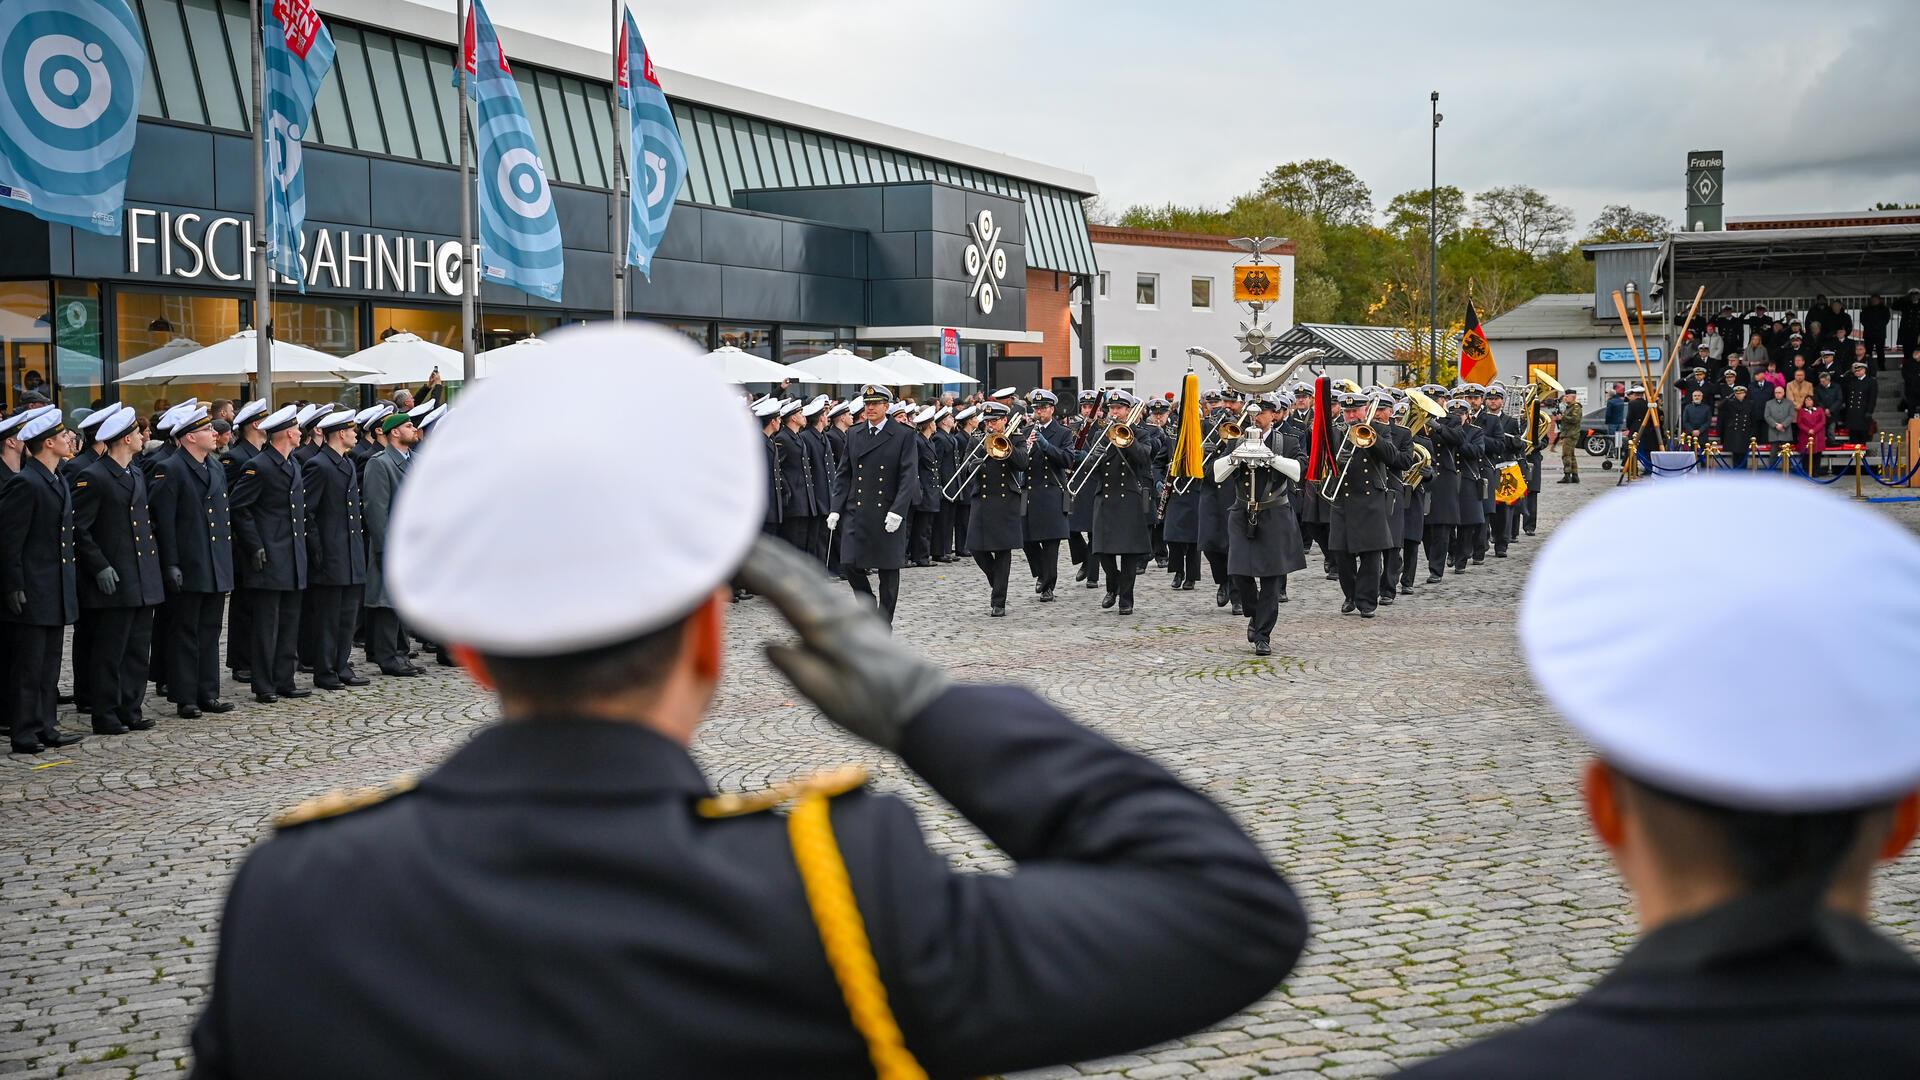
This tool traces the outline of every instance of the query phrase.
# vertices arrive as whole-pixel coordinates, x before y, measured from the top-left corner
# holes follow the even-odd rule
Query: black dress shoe
[[[1082,581],[1086,579],[1088,571],[1086,567],[1082,566],[1076,573],[1074,581]]]
[[[1043,582],[1036,579],[1034,583],[1034,593],[1039,594],[1046,592],[1047,590]]]
[[[1333,571],[1328,571],[1325,575],[1325,580],[1337,581],[1339,577],[1338,573]]]
[[[1471,561],[1473,565],[1482,565],[1485,561],[1485,555],[1474,556]]]
[[[1192,579],[1186,579],[1182,587],[1183,591],[1195,591],[1195,581]]]
[[[1118,602],[1118,596],[1114,593],[1107,593],[1100,604],[1103,609],[1109,609],[1115,606]]]
[[[1277,595],[1276,600],[1277,603],[1288,603],[1290,598],[1286,593],[1282,592]]]
[[[57,695],[56,702],[61,705],[72,704],[75,702],[75,696],[72,694],[61,694]]]
[[[1101,583],[1097,577],[1095,578],[1087,579],[1084,586],[1089,589],[1101,588]]]
[[[199,710],[204,713],[215,714],[223,714],[233,711],[235,707],[232,703],[221,699],[215,699],[211,701],[203,701],[198,703]]]
[[[1004,605],[995,605],[991,607],[990,616],[996,618],[1005,617],[1006,611]]]
[[[312,695],[313,691],[310,689],[297,687],[293,689],[282,691],[278,691],[279,696],[283,698],[295,699],[304,698]]]
[[[1378,599],[1378,604],[1382,606],[1387,606],[1393,604],[1395,601],[1395,597],[1391,596],[1383,595]]]
[[[344,690],[346,686],[342,682],[335,680],[315,680],[313,684],[314,689],[332,692]],[[292,696],[291,693],[287,696]]]
[[[420,673],[418,670],[410,666],[394,668],[380,667],[380,674],[391,677],[413,677]]]
[[[1039,602],[1053,602],[1055,599],[1055,593],[1051,588],[1039,594],[1037,598]]]
[[[1179,574],[1175,574],[1170,587],[1173,590],[1180,590],[1183,588],[1184,580]]]
[[[1504,550],[1498,550],[1493,553],[1493,558],[1503,559],[1508,558],[1508,552]]]
[[[154,720],[143,717],[138,717],[133,720],[128,722],[127,726],[130,730],[139,731],[149,730],[155,727],[156,723]]]
[[[105,720],[95,719],[92,724],[93,733],[97,735],[123,735],[129,733],[129,729],[117,720],[111,718]]]
[[[1263,639],[1255,641],[1253,651],[1255,656],[1268,656],[1272,654],[1272,650],[1269,642]]]
[[[234,672],[234,680],[238,683],[251,683],[251,670],[242,669]]]
[[[1341,608],[1342,615],[1354,613],[1357,609],[1356,605],[1353,601],[1349,600],[1344,602]]]
[[[25,743],[15,742],[11,744],[11,754],[36,755],[42,753],[45,748],[38,742]]]
[[[1441,574],[1434,574],[1430,573],[1425,582],[1430,585],[1442,583],[1444,579]]]
[[[1241,601],[1237,599],[1233,599],[1230,604],[1231,610],[1231,614],[1235,616],[1242,616],[1244,613]]]
[[[300,663],[297,666],[298,673],[309,674],[313,673],[314,669],[310,664]]]
[[[76,744],[85,740],[86,736],[82,734],[71,734],[62,732],[56,729],[52,733],[41,740],[45,747],[52,748],[63,747]]]
[[[1525,536],[1534,536],[1536,533],[1536,528],[1531,526],[1527,526],[1522,528]]]
[[[256,702],[263,704],[270,704],[278,702],[279,698],[276,694],[270,693],[257,693],[253,695]]]
[[[1229,601],[1228,588],[1224,584],[1216,588],[1216,598],[1215,596],[1216,607],[1226,607]]]
[[[342,680],[344,686],[353,687],[369,686],[371,681],[364,677],[355,674],[347,677]]]
[[[183,719],[190,719],[199,718],[202,714],[203,710],[195,705],[182,705],[177,707],[177,715]]]
[[[1359,612],[1361,618],[1368,619],[1375,618],[1377,613],[1373,610]]]
[[[1129,615],[1133,613],[1133,604],[1131,600],[1121,602],[1118,610],[1118,614],[1124,616]]]

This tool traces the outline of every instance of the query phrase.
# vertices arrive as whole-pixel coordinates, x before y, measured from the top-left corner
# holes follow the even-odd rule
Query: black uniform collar
[[[1920,961],[1858,919],[1826,909],[1810,910],[1788,890],[1771,890],[1744,896],[1700,914],[1659,927],[1635,945],[1596,990],[1628,982],[1786,963],[1828,968],[1878,970],[1920,976]]]
[[[589,800],[681,795],[694,799],[711,794],[711,788],[686,749],[659,734],[635,724],[589,719],[551,717],[499,723],[484,729],[425,779],[421,788],[465,797],[521,797]]]

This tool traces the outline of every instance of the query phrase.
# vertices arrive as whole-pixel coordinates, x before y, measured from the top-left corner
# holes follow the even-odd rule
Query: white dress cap
[[[77,431],[85,432],[102,424],[119,406],[116,405],[93,411],[73,425]]]
[[[964,421],[973,417],[978,411],[978,406],[971,405],[954,414],[957,421]]]
[[[1920,715],[1907,674],[1920,654],[1920,540],[1881,514],[1802,483],[1777,477],[1708,477],[1662,480],[1602,497],[1556,530],[1538,558],[1522,598],[1517,629],[1534,678],[1556,710],[1607,760],[1629,775],[1677,794],[1735,809],[1792,814],[1864,808],[1920,788]],[[1763,536],[1770,551],[1821,551],[1771,588],[1756,583],[1750,562],[1709,559],[1694,569],[1678,604],[1672,574],[1650,572],[1680,544],[1712,553],[1742,549]],[[1815,597],[1820,610],[1844,621],[1845,632],[1794,634],[1795,664],[1754,667],[1753,629],[1779,617],[1780,604]]]
[[[802,408],[801,412],[804,417],[810,418],[818,414],[825,406],[825,399],[817,399],[808,403]]]
[[[781,411],[781,400],[771,397],[767,397],[754,404],[751,411],[755,417],[763,419],[772,417]]]
[[[138,419],[137,412],[130,407],[123,404],[116,407],[105,410],[106,418],[96,426],[95,437],[98,441],[109,443],[122,437],[134,427]]]
[[[912,418],[912,422],[917,426],[934,420],[938,411],[936,406],[925,406],[918,410]]]
[[[20,425],[17,436],[22,442],[29,442],[42,436],[61,426],[63,421],[58,406],[50,405],[38,410]]]
[[[399,612],[431,638],[505,656],[538,657],[586,650],[635,638],[684,617],[736,571],[764,520],[765,441],[742,413],[738,393],[709,370],[699,349],[677,332],[632,323],[561,330],[550,337],[540,364],[513,367],[464,392],[460,411],[436,429],[432,450],[415,459],[395,504],[386,572]],[[549,457],[515,451],[527,431],[529,403],[547,400],[554,385],[595,387],[572,405],[568,424],[576,433],[567,469],[555,470]],[[674,402],[657,417],[637,421],[633,401]]]
[[[318,429],[324,432],[330,432],[354,424],[356,419],[356,413],[341,411],[331,414],[321,419],[317,425]]]
[[[177,437],[197,425],[209,420],[211,411],[205,406],[197,406],[192,409],[178,416],[168,429],[169,433]]]
[[[330,407],[315,403],[311,403],[299,408],[295,418],[298,426],[305,428],[318,416]]]
[[[254,398],[241,407],[234,417],[233,425],[236,429],[266,412],[268,407],[266,401],[261,398]]]
[[[268,416],[260,420],[258,425],[261,431],[266,434],[273,434],[294,424],[297,419],[299,410],[296,406],[289,404],[280,408]]]
[[[442,407],[442,402],[430,399],[425,402],[417,404],[406,414],[418,427],[427,417]]]

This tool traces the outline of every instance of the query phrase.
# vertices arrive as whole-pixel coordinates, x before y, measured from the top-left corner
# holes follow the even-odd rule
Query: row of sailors
[[[0,421],[0,618],[8,643],[0,662],[0,717],[15,753],[36,753],[83,739],[56,726],[65,627],[73,626],[73,702],[99,735],[154,727],[143,706],[149,679],[184,719],[235,708],[220,697],[220,632],[227,624],[226,664],[262,704],[313,693],[296,685],[296,670],[310,671],[319,690],[366,685],[349,657],[357,633],[364,633],[367,656],[385,675],[419,675],[381,573],[387,523],[412,452],[444,410],[431,399],[403,412],[387,402],[354,412],[325,404],[288,405],[271,412],[264,401],[248,402],[227,420],[194,398],[168,409],[154,424],[155,444],[143,447],[135,410],[123,403],[64,417],[53,404],[26,409]]]

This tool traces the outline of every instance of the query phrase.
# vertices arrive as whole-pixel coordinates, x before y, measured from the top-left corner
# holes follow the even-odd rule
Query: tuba
[[[1402,482],[1409,491],[1416,490],[1424,482],[1426,470],[1432,466],[1434,455],[1423,445],[1417,442],[1412,447],[1417,460],[1402,477]]]

